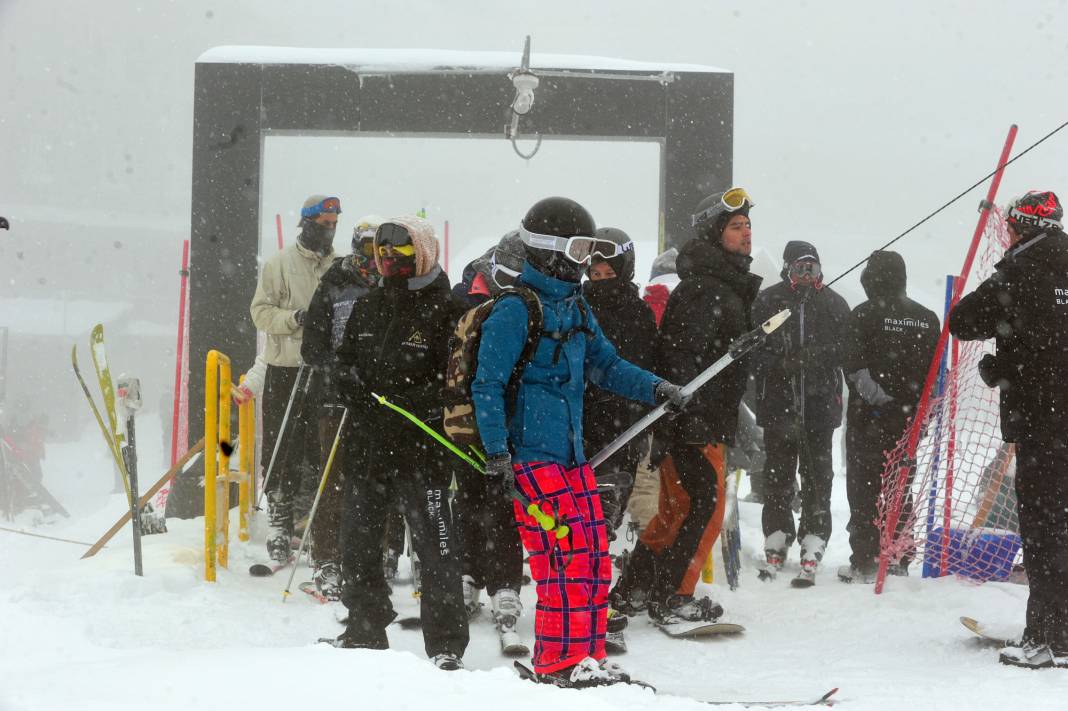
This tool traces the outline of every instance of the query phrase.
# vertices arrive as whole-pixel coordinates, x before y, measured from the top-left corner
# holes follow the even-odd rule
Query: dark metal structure
[[[231,356],[237,374],[254,361],[256,339],[248,308],[255,290],[260,239],[260,187],[265,135],[276,132],[347,136],[373,135],[501,136],[503,150],[509,150],[504,137],[514,91],[509,72],[519,65],[519,54],[401,50],[306,50],[232,47],[212,49],[198,60],[195,71],[194,134],[192,167],[190,357],[190,441],[197,441],[203,432],[204,360],[209,349],[216,348]],[[529,67],[539,78],[533,110],[520,121],[520,132],[530,135],[535,129],[542,139],[644,140],[661,142],[661,241],[668,247],[689,238],[691,210],[704,195],[730,184],[732,176],[733,110],[733,73],[701,66],[648,64],[588,57],[557,57],[534,54]]]

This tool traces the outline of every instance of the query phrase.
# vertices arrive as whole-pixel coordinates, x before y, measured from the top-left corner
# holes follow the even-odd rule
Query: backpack
[[[490,300],[468,311],[460,318],[449,343],[449,356],[443,393],[444,399],[444,429],[447,436],[456,444],[481,447],[471,392],[471,384],[477,371],[477,358],[482,332],[482,325],[489,316],[498,301],[509,296],[517,296],[523,299],[527,309],[527,340],[510,377],[505,396],[506,401],[513,400],[523,371],[534,355],[543,335],[558,341],[554,361],[558,360],[564,343],[577,331],[589,335],[587,307],[583,298],[578,300],[582,318],[582,325],[565,334],[543,332],[544,321],[541,301],[533,290],[524,286],[516,286],[505,290]]]

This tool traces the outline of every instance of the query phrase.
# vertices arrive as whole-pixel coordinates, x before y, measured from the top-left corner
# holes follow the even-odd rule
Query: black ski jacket
[[[301,347],[301,357],[305,363],[315,367],[323,395],[329,399],[337,390],[335,370],[337,362],[337,351],[341,344],[345,329],[356,300],[366,295],[374,285],[357,272],[350,257],[346,256],[336,260],[322,277],[309,305],[304,322],[304,335]]]
[[[847,328],[850,310],[846,301],[829,287],[816,290],[803,302],[804,293],[793,288],[785,274],[782,281],[762,291],[753,305],[753,320],[759,324],[787,307],[793,311],[791,318],[754,351],[752,366],[756,395],[755,412],[759,426],[780,429],[797,426],[800,416],[799,408],[803,397],[805,423],[818,428],[837,428],[842,421],[842,365],[844,360]]]
[[[685,385],[726,353],[732,341],[753,328],[751,309],[762,279],[748,272],[751,258],[727,253],[719,244],[696,237],[683,246],[678,256],[677,267],[681,281],[671,294],[662,319],[658,341],[655,373],[676,384]],[[697,392],[685,411],[671,419],[663,418],[657,432],[678,442],[706,444],[720,442],[732,444],[737,430],[737,408],[746,388],[748,356],[733,363]]]
[[[452,299],[448,278],[437,265],[428,274],[394,283],[388,280],[355,303],[338,352],[341,368],[342,401],[357,408],[367,407],[372,392],[384,396],[424,420],[441,419],[443,410],[442,390],[448,355],[448,343],[461,311]],[[400,424],[388,418],[401,417],[373,404],[376,427]]]
[[[589,281],[583,284],[582,293],[605,335],[614,346],[620,357],[646,370],[653,370],[657,335],[657,329],[652,309],[641,299],[637,284],[617,278],[598,281]],[[592,456],[648,411],[648,406],[610,393],[588,382],[584,397],[584,451]],[[630,471],[640,458],[643,439],[639,439],[621,453],[611,458]]]
[[[952,334],[962,340],[996,339],[996,369],[1000,386],[1001,427],[1004,440],[1011,442],[1027,439],[1040,441],[1055,436],[1063,437],[1068,428],[1068,238],[1061,230],[1037,236],[1010,249],[1003,260],[997,264],[995,273],[959,302],[950,314],[949,327]]]
[[[921,396],[924,382],[940,336],[940,321],[934,312],[912,300],[906,294],[906,264],[896,252],[878,251],[871,255],[860,279],[868,299],[853,310],[850,317],[844,370],[850,394],[848,412],[851,423],[877,417],[900,421],[902,426],[913,414]],[[852,375],[866,368],[872,379],[894,401],[878,406],[867,403],[860,395]]]

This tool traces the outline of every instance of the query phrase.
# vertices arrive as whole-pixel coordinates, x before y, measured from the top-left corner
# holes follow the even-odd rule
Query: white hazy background
[[[83,407],[69,373],[68,350],[98,320],[106,321],[113,344],[113,368],[142,374],[148,400],[172,379],[180,243],[189,233],[194,62],[203,51],[218,45],[515,50],[517,59],[526,33],[538,52],[713,65],[735,72],[735,181],[755,194],[754,240],[777,260],[789,238],[814,241],[831,277],[863,257],[992,169],[1010,123],[1020,124],[1019,150],[1068,119],[1068,4],[1064,0],[940,2],[582,2],[344,1],[293,3],[274,0],[97,2],[0,0],[0,213],[11,221],[11,231],[0,231],[0,325],[11,327],[7,409],[47,408],[83,423]],[[433,220],[450,219],[454,226],[452,273],[517,221],[525,204],[546,193],[569,193],[589,202],[599,224],[624,226],[645,242],[655,227],[656,177],[618,174],[656,165],[647,145],[615,147],[619,167],[603,149],[576,172],[573,161],[595,147],[547,145],[527,167],[504,141],[472,144],[467,163],[454,150],[310,145],[304,138],[269,148],[264,185],[264,240],[273,239],[273,213],[283,212],[287,239],[293,239],[294,196],[335,191],[345,200],[339,247],[361,213],[427,208]],[[897,245],[908,263],[913,294],[941,313],[944,274],[958,269],[975,221],[980,188]],[[1000,200],[1033,187],[1052,188],[1068,198],[1068,129],[1008,169]],[[445,175],[439,190],[427,180],[416,188],[395,176],[372,181],[361,161],[369,157],[413,171],[422,158],[430,175]],[[856,273],[841,282],[841,291],[854,306],[862,298]],[[298,172],[286,160],[304,161]]]

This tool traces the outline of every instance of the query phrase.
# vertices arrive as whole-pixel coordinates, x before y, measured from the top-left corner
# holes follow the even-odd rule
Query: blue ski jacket
[[[586,380],[624,397],[655,405],[654,391],[661,378],[620,358],[612,344],[606,338],[588,306],[583,301],[578,284],[552,278],[526,264],[518,282],[536,291],[542,303],[544,328],[532,360],[524,368],[513,401],[506,404],[506,390],[527,339],[527,308],[522,298],[501,298],[483,324],[476,373],[471,389],[478,428],[487,456],[511,452],[515,462],[552,462],[571,468],[587,461],[582,447],[583,397]]]

